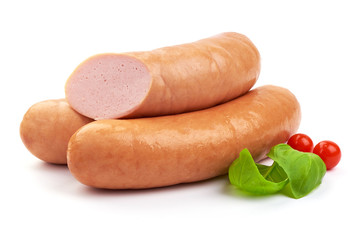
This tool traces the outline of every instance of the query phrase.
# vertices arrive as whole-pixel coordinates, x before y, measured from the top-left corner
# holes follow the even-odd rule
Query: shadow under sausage
[[[203,188],[210,187],[221,194],[223,194],[233,198],[246,199],[253,199],[251,200],[269,198],[274,195],[278,195],[279,193],[268,195],[259,195],[253,194],[243,191],[236,187],[230,184],[227,174],[209,179],[188,183],[183,183],[167,186],[143,189],[107,189],[90,187],[79,182],[72,176],[66,164],[55,164],[43,162],[39,162],[36,166],[36,171],[40,182],[53,189],[56,188],[60,191],[64,191],[69,193],[95,197],[132,196],[150,195],[186,191],[190,191],[199,188]]]
[[[168,192],[172,193],[182,191],[186,191],[198,188],[209,186],[216,184],[220,181],[226,181],[227,176],[221,176],[201,181],[188,183],[182,183],[169,186],[141,189],[108,189],[96,188],[85,185],[76,180],[76,179],[70,172],[66,164],[56,164],[40,161],[33,166],[33,170],[39,183],[40,184],[47,188],[53,189],[56,191],[66,192],[72,194],[76,194],[94,196],[126,196],[147,195],[160,194]]]
[[[41,185],[49,189],[61,191],[68,191],[68,188],[76,181],[70,172],[66,164],[56,164],[40,161],[32,166],[32,170],[37,181]]]
[[[115,195],[124,196],[131,196],[152,194],[160,194],[168,192],[170,193],[173,192],[186,191],[198,188],[200,188],[212,185],[219,184],[219,182],[223,182],[227,180],[227,176],[219,176],[209,179],[195,182],[187,183],[182,183],[174,185],[159,187],[150,188],[144,189],[107,189],[90,187],[90,186],[83,185],[83,193],[90,195],[97,196],[117,196]]]
[[[40,161],[37,166],[37,168],[41,170],[56,171],[68,171],[68,169],[67,164],[58,164],[50,163],[42,161]]]

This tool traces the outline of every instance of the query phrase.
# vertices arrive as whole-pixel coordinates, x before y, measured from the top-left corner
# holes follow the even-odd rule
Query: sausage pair
[[[193,43],[160,49],[149,52],[133,53],[117,55],[96,55],[83,63],[73,72],[66,85],[66,95],[71,107],[63,100],[44,102],[34,106],[25,114],[20,131],[24,143],[34,155],[45,161],[56,163],[67,163],[71,173],[81,182],[92,187],[116,189],[161,187],[179,183],[203,180],[226,173],[228,167],[243,148],[248,148],[256,160],[262,159],[271,147],[288,139],[290,135],[296,132],[300,122],[300,107],[294,95],[284,88],[272,86],[264,86],[246,93],[253,85],[258,78],[260,67],[259,53],[248,39],[242,35],[234,33],[227,33]],[[127,118],[157,115],[157,117],[115,120],[101,120],[92,122],[92,117],[97,119],[119,117]],[[88,79],[90,87],[85,91],[80,90],[85,87]],[[73,108],[89,117],[85,117],[71,109]],[[210,107],[223,102],[227,102],[214,107]]]

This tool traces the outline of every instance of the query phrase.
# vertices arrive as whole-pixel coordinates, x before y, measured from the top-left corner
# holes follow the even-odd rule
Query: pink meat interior
[[[119,118],[129,113],[139,105],[146,96],[150,86],[151,77],[149,72],[145,65],[140,61],[134,58],[122,55],[110,54],[101,54],[88,59],[79,66],[70,77],[66,86],[66,93],[69,104],[78,112],[88,117],[95,119],[102,119]]]

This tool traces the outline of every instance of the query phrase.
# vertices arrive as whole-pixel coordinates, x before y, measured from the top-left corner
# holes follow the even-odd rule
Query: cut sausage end
[[[100,54],[92,57],[83,62],[73,73],[68,80],[65,89],[68,102],[76,111],[88,117],[95,119],[103,119],[120,118],[134,111],[141,103],[146,96],[149,90],[151,81],[151,76],[149,71],[145,65],[139,60],[130,56],[115,54]]]

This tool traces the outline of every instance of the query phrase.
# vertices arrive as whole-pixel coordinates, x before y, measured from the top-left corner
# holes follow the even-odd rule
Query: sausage
[[[79,128],[92,121],[91,119],[81,115],[73,110],[66,101],[65,99],[58,99],[56,100],[48,100],[37,103],[30,107],[24,116],[20,126],[20,135],[24,144],[29,151],[38,158],[46,162],[58,164],[67,164],[66,154],[68,142],[70,138]]]
[[[78,112],[92,119],[129,118],[134,118],[175,114],[208,108],[235,98],[247,92],[257,81],[260,71],[260,55],[253,43],[246,36],[231,32],[221,34],[191,43],[158,49],[151,51],[116,54],[109,53],[96,55],[86,60],[77,67],[67,80],[65,88],[66,97],[70,105]]]
[[[137,189],[167,186],[176,184],[203,180],[227,173],[228,167],[243,148],[248,148],[256,161],[263,159],[272,146],[286,141],[297,130],[300,123],[300,107],[295,97],[289,90],[279,87],[269,85],[257,88],[234,100],[208,109],[181,114],[149,118],[98,120],[81,128],[70,138],[68,150],[68,167],[77,180],[86,185],[98,188],[117,189]]]

